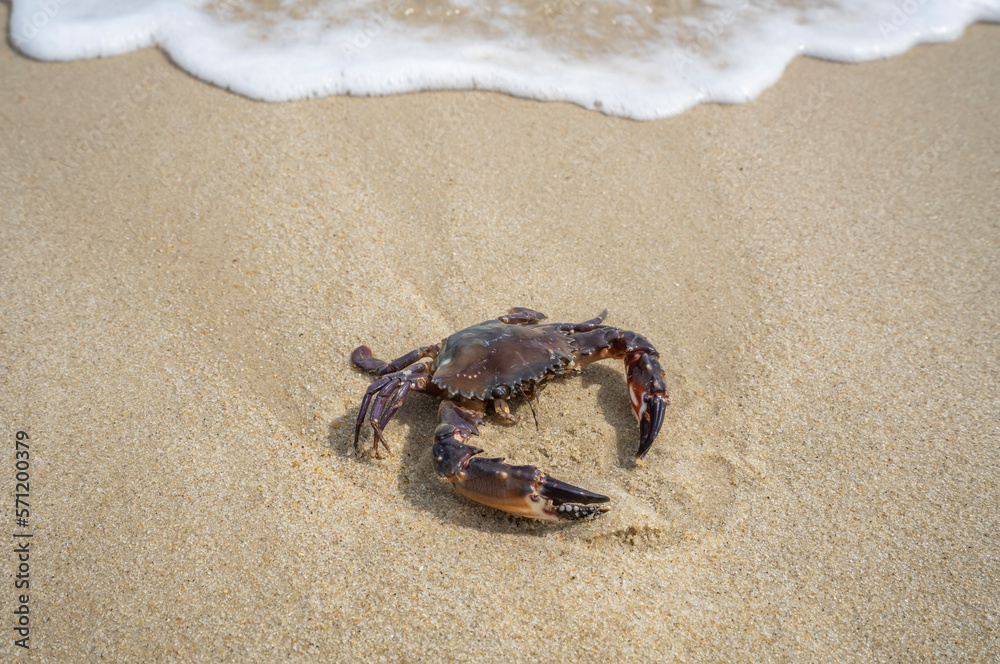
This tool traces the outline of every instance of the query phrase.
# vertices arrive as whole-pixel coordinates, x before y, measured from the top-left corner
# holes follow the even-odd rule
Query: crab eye
[[[501,399],[506,398],[510,395],[510,391],[508,387],[502,385],[493,389],[492,394],[494,398],[499,398]]]

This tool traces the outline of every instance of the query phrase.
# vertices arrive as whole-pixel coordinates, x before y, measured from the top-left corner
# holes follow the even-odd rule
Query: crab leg
[[[353,363],[363,370],[374,373],[379,376],[384,376],[391,373],[397,372],[423,358],[436,358],[440,351],[439,344],[418,348],[390,362],[386,362],[372,356],[371,348],[365,345],[357,347],[352,353],[351,358]]]
[[[639,424],[640,432],[639,446],[635,458],[640,459],[648,452],[661,427],[665,411],[669,401],[663,370],[658,361],[658,352],[646,339],[637,333],[606,326],[573,335],[573,340],[579,350],[576,360],[577,366],[582,367],[596,361],[610,358],[621,359],[625,361],[630,401]]]
[[[425,360],[414,363],[404,369],[386,375],[372,383],[367,389],[356,420],[354,446],[357,451],[361,428],[367,415],[372,428],[375,441],[376,457],[380,443],[390,455],[392,452],[383,434],[384,428],[402,405],[410,390],[437,393],[437,389],[430,380],[429,374],[430,360]]]
[[[547,318],[545,314],[537,311],[522,307],[514,307],[506,314],[497,319],[507,324],[518,325],[529,325],[537,323]]]
[[[399,389],[394,393],[392,404],[386,409],[384,413],[378,415],[378,429],[383,430],[388,423],[403,404],[407,395],[411,389],[411,382],[403,382]],[[372,418],[376,417],[377,411],[373,406],[372,413]]]
[[[608,314],[608,310],[605,309],[596,317],[582,323],[570,324],[563,323],[556,326],[561,332],[575,333],[579,333],[593,330],[599,327]]]
[[[367,390],[362,402],[356,421],[354,441],[354,447],[357,452],[361,429],[373,398],[377,400],[381,397],[383,390],[387,388],[393,392],[398,386],[398,381],[391,376],[387,376],[371,384]],[[391,449],[388,448],[378,426],[378,421],[374,416],[371,420],[375,438],[375,445],[376,457],[378,454],[378,446],[379,442],[386,446],[387,451],[392,454]]]
[[[388,362],[374,357],[370,348],[364,345],[357,347],[351,354],[352,362],[361,369],[382,376],[368,387],[360,409],[356,423],[354,445],[357,451],[360,432],[366,415],[371,405],[370,420],[375,440],[376,456],[379,443],[392,455],[391,451],[382,431],[402,405],[408,393],[413,389],[420,391],[435,391],[427,376],[430,364],[426,361],[419,361],[428,358],[434,359],[440,351],[439,345],[418,348],[392,361]]]
[[[545,314],[529,309],[521,307],[514,307],[506,314],[501,316],[497,319],[507,324],[522,325],[535,325],[548,318]],[[549,324],[545,327],[550,326],[563,332],[576,333],[589,331],[599,327],[608,314],[608,310],[606,309],[595,318],[584,322],[572,324],[568,323]]]
[[[472,500],[519,516],[551,520],[578,519],[609,509],[595,504],[608,502],[609,498],[568,484],[549,476],[534,466],[513,466],[503,463],[503,459],[474,458],[482,449],[466,444],[471,436],[478,435],[478,425],[482,423],[486,403],[478,401],[443,401],[439,410],[439,424],[435,433],[434,457],[437,475],[451,481],[459,493]]]

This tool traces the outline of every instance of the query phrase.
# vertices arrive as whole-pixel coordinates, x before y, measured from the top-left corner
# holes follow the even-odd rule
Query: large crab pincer
[[[392,453],[382,432],[412,389],[442,398],[433,451],[437,475],[449,480],[461,494],[477,502],[521,516],[545,519],[578,519],[607,510],[609,498],[552,478],[534,466],[512,466],[499,459],[477,457],[483,450],[467,443],[478,431],[490,402],[499,416],[512,421],[516,419],[509,411],[509,400],[519,395],[531,402],[547,380],[604,359],[615,358],[625,361],[630,402],[639,424],[640,437],[636,460],[644,457],[659,432],[669,399],[657,351],[640,334],[601,324],[608,313],[579,324],[542,323],[546,315],[524,308],[514,308],[506,315],[456,332],[439,344],[418,348],[389,363],[375,358],[367,346],[359,346],[351,355],[355,365],[380,377],[367,388],[356,422],[354,444],[356,449],[366,416],[373,430],[376,456],[380,445]]]

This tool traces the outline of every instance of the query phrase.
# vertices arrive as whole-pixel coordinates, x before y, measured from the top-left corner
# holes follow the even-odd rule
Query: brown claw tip
[[[538,492],[542,497],[551,501],[557,506],[565,505],[569,507],[576,505],[582,506],[609,502],[611,498],[566,483],[544,474]]]
[[[640,434],[640,441],[638,450],[635,456],[636,460],[640,459],[648,452],[659,432],[663,421],[666,408],[668,402],[661,396],[651,395],[645,399],[646,410],[639,422]]]

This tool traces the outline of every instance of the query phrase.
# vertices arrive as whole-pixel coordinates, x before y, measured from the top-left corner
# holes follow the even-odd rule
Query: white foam
[[[776,81],[792,58],[804,55],[854,63],[899,54],[918,43],[954,40],[975,21],[1000,21],[1000,0],[798,0],[717,0],[708,4],[690,0],[667,0],[658,4],[629,0],[601,4],[603,16],[582,0],[562,0],[551,4],[559,10],[542,23],[527,10],[539,3],[426,0],[421,6],[354,0],[284,0],[265,10],[246,0],[100,0],[13,0],[11,40],[23,53],[41,60],[68,60],[115,55],[154,45],[163,48],[178,65],[203,80],[257,100],[280,101],[337,94],[381,95],[433,89],[490,89],[532,99],[569,101],[610,114],[650,120],[676,114],[700,102],[740,103],[752,99]]]

